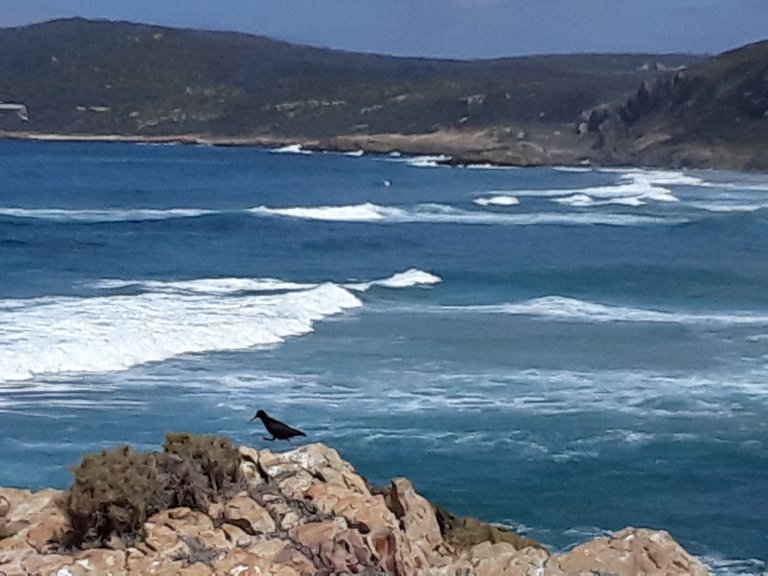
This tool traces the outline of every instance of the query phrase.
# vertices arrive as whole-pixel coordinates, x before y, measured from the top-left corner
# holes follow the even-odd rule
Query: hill
[[[176,29],[132,23],[69,19],[0,30],[0,131],[8,137],[45,136],[198,140],[235,144],[272,144],[298,142],[317,147],[453,154],[461,160],[524,164],[593,162],[764,167],[766,139],[766,44],[758,44],[708,60],[693,55],[558,55],[467,61],[391,57],[296,45],[247,34]]]
[[[600,137],[597,147],[607,161],[614,162],[680,166],[688,165],[768,170],[768,40],[721,54],[668,77],[644,82],[631,97],[610,106],[596,108],[587,116],[590,129]]]

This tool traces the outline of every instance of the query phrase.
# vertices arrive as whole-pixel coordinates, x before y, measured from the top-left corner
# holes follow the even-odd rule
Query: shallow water
[[[558,550],[627,524],[663,528],[720,574],[765,572],[768,558],[768,300],[768,177],[737,173],[570,169],[463,169],[436,167],[429,158],[355,157],[327,154],[272,154],[264,150],[167,146],[0,142],[0,485],[65,487],[81,453],[122,442],[155,449],[168,431],[219,433],[261,446],[261,431],[248,420],[258,407],[307,431],[310,441],[328,442],[375,483],[406,474],[427,497],[455,511],[510,525]]]

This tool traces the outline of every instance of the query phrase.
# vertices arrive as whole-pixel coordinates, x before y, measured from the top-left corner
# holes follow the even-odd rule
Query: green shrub
[[[239,483],[240,456],[237,450],[226,438],[180,434],[169,434],[166,438],[163,452],[138,453],[125,446],[84,456],[79,466],[73,469],[74,480],[65,494],[63,505],[70,522],[70,531],[62,537],[62,544],[68,547],[101,546],[114,535],[128,541],[139,537],[144,523],[152,515],[163,510],[183,506],[206,512],[210,503],[219,499]]]

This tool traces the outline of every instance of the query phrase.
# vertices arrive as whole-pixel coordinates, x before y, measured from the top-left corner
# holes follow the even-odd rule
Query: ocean
[[[768,175],[712,171],[666,171],[641,169],[445,167],[436,158],[306,153],[297,146],[275,151],[254,148],[0,141],[0,486],[66,488],[81,454],[126,442],[139,449],[157,449],[168,431],[219,434],[260,447],[289,448],[262,440],[264,431],[249,419],[259,407],[336,449],[374,484],[407,475],[420,493],[454,512],[504,524],[558,551],[629,525],[664,529],[718,574],[761,574],[768,570]]]

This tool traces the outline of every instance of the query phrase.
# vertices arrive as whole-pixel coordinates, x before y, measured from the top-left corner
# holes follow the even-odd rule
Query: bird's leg
[[[273,436],[271,437],[262,437],[264,440],[269,441],[274,441],[275,439],[275,437]]]

